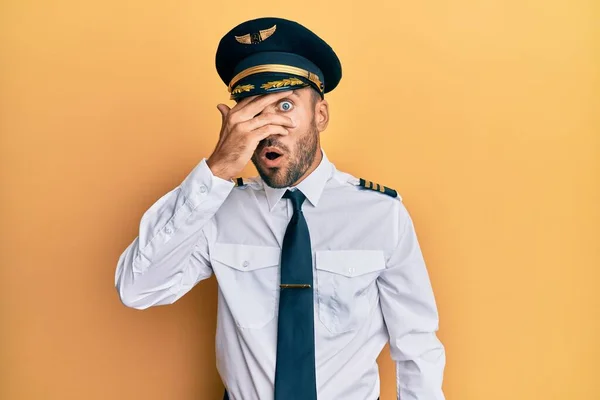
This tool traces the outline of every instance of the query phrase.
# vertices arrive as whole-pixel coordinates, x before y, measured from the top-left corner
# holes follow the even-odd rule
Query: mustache
[[[275,147],[280,149],[287,153],[289,153],[289,148],[284,144],[277,139],[275,138],[268,137],[259,142],[259,144],[257,148],[259,151],[266,147]]]

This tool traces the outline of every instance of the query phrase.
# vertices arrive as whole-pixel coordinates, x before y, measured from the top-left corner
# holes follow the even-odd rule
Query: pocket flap
[[[372,272],[385,269],[385,263],[384,252],[380,250],[336,250],[332,251],[316,251],[316,269],[323,270],[350,277],[358,276]]]
[[[210,254],[212,259],[231,267],[241,271],[250,271],[262,268],[270,267],[279,265],[281,251],[279,247],[264,246],[246,245],[235,244],[215,243],[211,249]]]

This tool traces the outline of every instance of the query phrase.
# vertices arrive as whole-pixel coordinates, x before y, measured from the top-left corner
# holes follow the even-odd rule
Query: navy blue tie
[[[308,227],[301,208],[306,197],[300,190],[292,191],[287,190],[283,197],[291,200],[294,209],[294,213],[287,227],[284,237],[281,256],[281,272],[278,323],[274,400],[317,400],[315,359],[314,322],[313,278],[311,245]]]

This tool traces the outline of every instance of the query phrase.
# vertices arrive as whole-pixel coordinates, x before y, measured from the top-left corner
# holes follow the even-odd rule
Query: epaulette
[[[242,177],[239,177],[235,179],[234,182],[235,187],[240,187],[245,186],[245,184]]]
[[[371,181],[368,181],[362,178],[360,178],[359,185],[360,186],[366,189],[368,189],[386,194],[392,197],[398,197],[398,194],[396,190],[387,187]]]

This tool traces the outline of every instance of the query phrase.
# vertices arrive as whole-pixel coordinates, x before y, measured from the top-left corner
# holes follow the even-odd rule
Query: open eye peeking
[[[294,106],[294,104],[289,100],[285,100],[285,99],[278,103],[278,108],[280,111],[287,112],[292,110]]]

